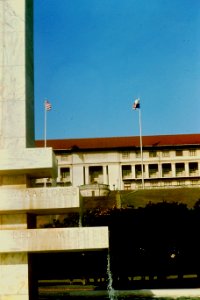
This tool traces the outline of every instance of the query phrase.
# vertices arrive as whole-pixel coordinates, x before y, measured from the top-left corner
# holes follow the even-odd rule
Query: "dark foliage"
[[[105,225],[109,226],[110,240],[111,268],[115,279],[123,281],[122,278],[132,277],[138,275],[151,277],[156,276],[161,277],[177,273],[180,277],[184,274],[198,274],[200,270],[199,254],[200,250],[198,239],[200,220],[200,207],[199,200],[194,209],[189,209],[183,204],[162,202],[157,204],[149,203],[145,208],[133,209],[135,208],[101,210],[97,209],[87,211],[84,215],[84,226],[101,226]]]
[[[115,208],[98,208],[85,210],[82,217],[82,226],[109,226],[109,242],[110,246],[109,250],[111,262],[111,270],[113,277],[115,287],[120,288],[124,288],[128,283],[128,277],[141,276],[148,276],[150,280],[156,276],[161,287],[160,282],[169,275],[177,274],[180,282],[183,280],[183,275],[190,274],[200,274],[200,258],[199,260],[200,247],[198,238],[200,226],[200,201],[199,199],[193,209],[188,209],[186,205],[179,203],[173,203],[163,202],[155,204],[149,202],[145,208],[136,208],[132,207],[119,209]],[[101,255],[92,253],[67,255],[72,258],[66,260],[66,273],[75,276],[80,276],[87,278],[92,276],[97,277],[105,277],[106,269],[107,253],[103,252]],[[53,227],[66,227],[77,226],[79,217],[75,214],[71,214],[61,222],[55,222],[46,225]],[[73,272],[71,270],[74,265],[73,257],[79,264]]]

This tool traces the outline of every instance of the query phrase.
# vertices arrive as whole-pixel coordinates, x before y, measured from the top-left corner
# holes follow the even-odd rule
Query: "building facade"
[[[122,137],[100,138],[74,139],[52,140],[48,140],[47,146],[53,148],[58,162],[58,176],[55,180],[47,179],[47,185],[69,186],[78,187],[85,185],[95,184],[99,185],[103,184],[108,186],[110,190],[129,190],[142,188],[142,176],[144,181],[144,187],[149,189],[154,188],[187,187],[200,186],[200,134],[182,134],[179,135],[144,136],[142,140],[142,153],[139,137]],[[36,141],[36,147],[43,147],[44,141]],[[38,186],[43,185],[43,180],[39,179],[34,183]],[[142,165],[143,167],[143,175],[142,172]]]

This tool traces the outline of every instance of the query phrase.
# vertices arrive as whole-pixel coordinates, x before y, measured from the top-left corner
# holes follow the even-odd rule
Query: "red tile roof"
[[[95,150],[99,149],[103,150],[110,149],[119,149],[135,147],[140,147],[140,141],[139,136],[130,136],[128,137],[116,137],[94,138],[65,139],[49,140],[47,142],[47,146],[51,147],[55,150]],[[178,135],[168,135],[146,136],[142,136],[143,147],[161,147],[182,146],[186,145],[195,146],[200,146],[200,134],[180,134]],[[40,140],[36,140],[36,147],[44,147],[44,141]]]

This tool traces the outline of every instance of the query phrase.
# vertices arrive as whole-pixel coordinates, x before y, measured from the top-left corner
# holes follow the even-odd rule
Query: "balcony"
[[[110,191],[109,186],[105,184],[88,184],[80,186],[80,193],[82,197],[95,197],[104,196],[104,197],[108,196],[108,195]]]

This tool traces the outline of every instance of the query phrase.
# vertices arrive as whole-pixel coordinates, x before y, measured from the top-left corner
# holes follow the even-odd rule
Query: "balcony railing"
[[[132,173],[130,172],[123,172],[122,175],[122,179],[132,179]]]
[[[81,185],[80,188],[80,193],[82,197],[103,196],[105,196],[104,197],[108,195],[110,191],[109,186],[105,184],[88,184],[84,185]]]
[[[199,175],[199,171],[197,170],[190,170],[189,173],[190,176],[198,176]]]
[[[185,170],[183,170],[179,169],[181,170],[176,170],[176,175],[177,177],[182,176],[186,176]]]

